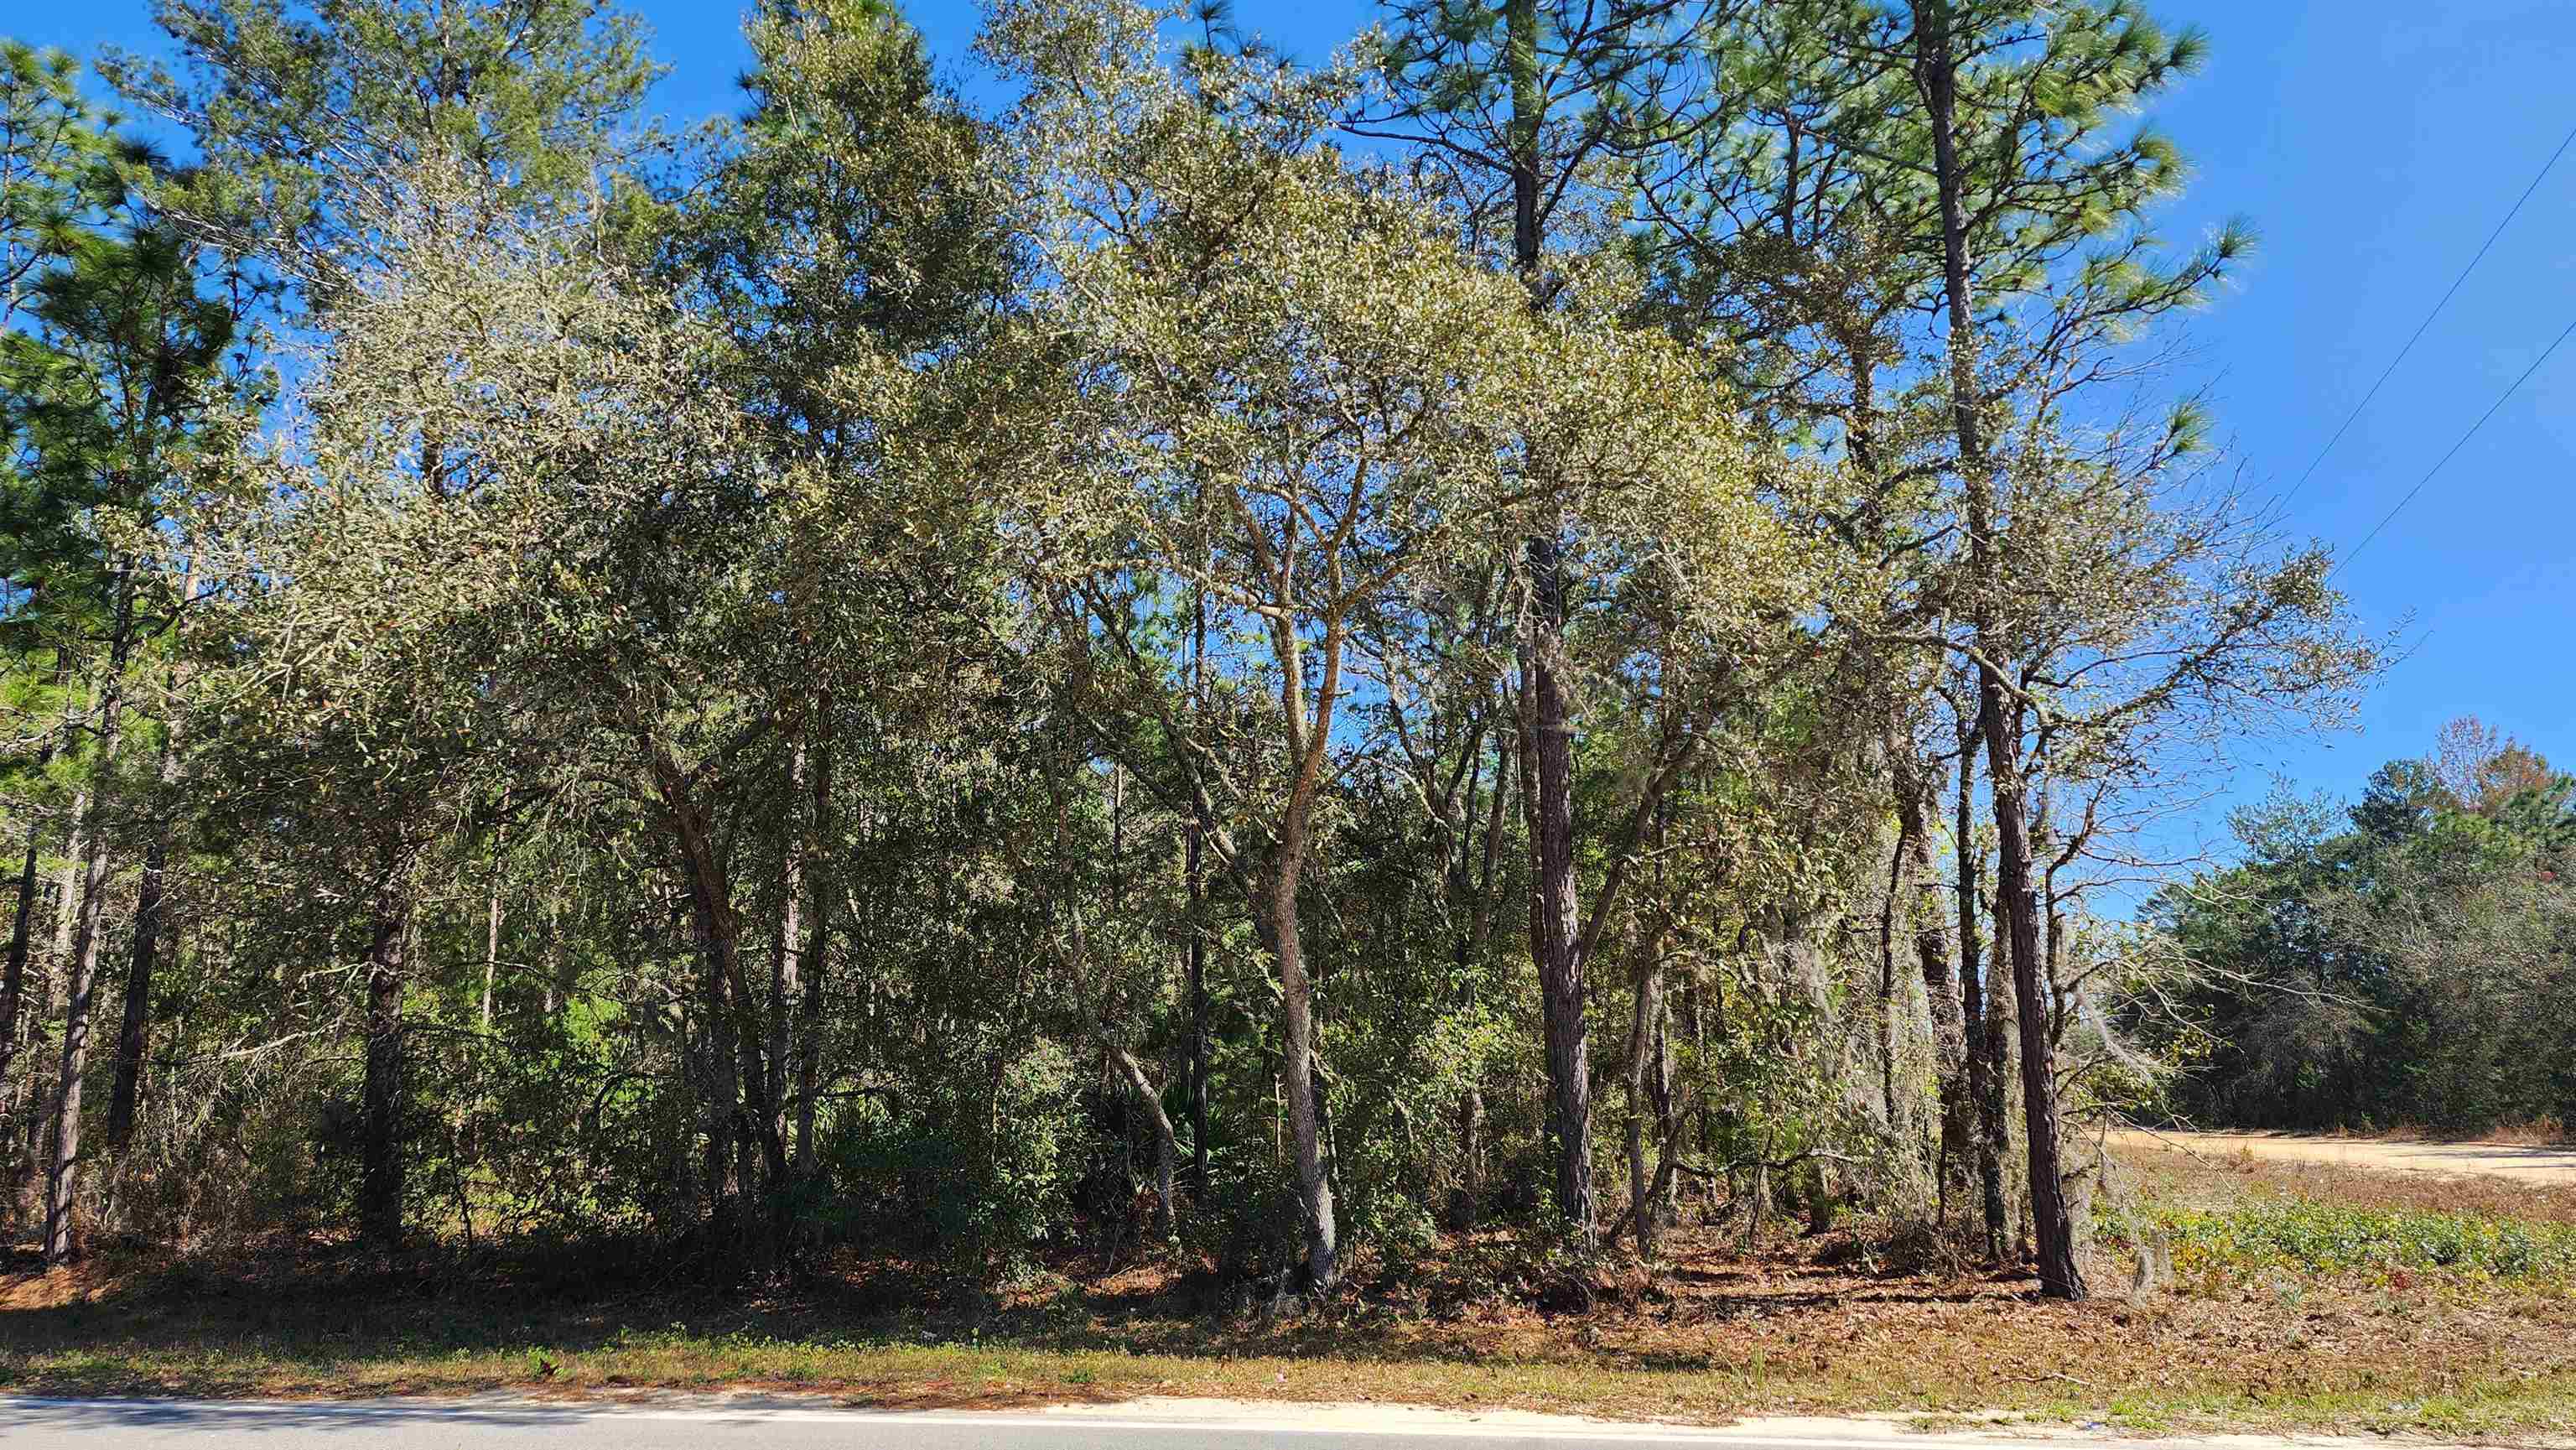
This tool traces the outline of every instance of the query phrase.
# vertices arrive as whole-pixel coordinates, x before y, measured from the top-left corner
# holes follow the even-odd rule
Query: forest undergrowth
[[[1820,1234],[1776,1218],[1749,1247],[1740,1218],[1673,1231],[1658,1265],[1607,1255],[1581,1274],[1501,1230],[1447,1237],[1419,1259],[1361,1264],[1342,1294],[1315,1305],[1248,1299],[1179,1263],[1067,1253],[1002,1292],[967,1288],[926,1264],[849,1254],[828,1258],[792,1284],[750,1289],[701,1281],[632,1247],[429,1249],[391,1258],[327,1239],[274,1240],[258,1252],[178,1261],[112,1250],[48,1275],[23,1251],[0,1288],[0,1384],[17,1393],[328,1397],[489,1392],[590,1396],[657,1390],[796,1390],[875,1407],[995,1407],[1158,1394],[1314,1401],[1374,1400],[1716,1422],[1750,1414],[1891,1414],[1928,1426],[1991,1416],[2167,1432],[2237,1427],[2523,1439],[2576,1429],[2576,1297],[2570,1294],[2576,1191],[2215,1157],[2133,1166],[2135,1202],[2098,1225],[2095,1272],[2111,1291],[2080,1305],[2042,1303],[2025,1265],[1981,1266],[1926,1231],[1858,1217]],[[2159,1239],[2146,1276],[2134,1246],[2139,1227]]]

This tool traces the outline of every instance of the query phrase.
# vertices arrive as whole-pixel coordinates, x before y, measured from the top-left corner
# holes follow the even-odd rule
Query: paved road
[[[0,1444],[18,1450],[102,1450],[106,1447],[184,1445],[193,1450],[373,1450],[724,1450],[734,1446],[781,1450],[1274,1450],[1609,1450],[1624,1445],[1670,1450],[2015,1450],[2102,1442],[2108,1436],[2076,1434],[2042,1439],[1902,1435],[1891,1425],[1862,1426],[1849,1435],[1610,1426],[1575,1421],[1548,1427],[1467,1422],[1354,1425],[1344,1418],[1327,1421],[1121,1418],[1116,1406],[1069,1414],[896,1413],[795,1407],[625,1408],[514,1402],[385,1401],[323,1404],[0,1399]],[[2163,1441],[2155,1450],[2204,1450],[2183,1442]],[[2263,1446],[2263,1441],[2236,1440],[2226,1450]]]

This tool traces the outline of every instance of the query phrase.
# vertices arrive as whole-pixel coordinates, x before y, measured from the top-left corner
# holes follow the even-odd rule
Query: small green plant
[[[2408,1285],[2416,1273],[2439,1272],[2515,1281],[2560,1282],[2576,1279],[2576,1226],[2476,1214],[2360,1208],[2301,1199],[2260,1200],[2217,1210],[2169,1209],[2150,1217],[2150,1226],[2170,1234],[2176,1272],[2208,1277],[2213,1271],[2279,1268],[2311,1274],[2376,1272]]]

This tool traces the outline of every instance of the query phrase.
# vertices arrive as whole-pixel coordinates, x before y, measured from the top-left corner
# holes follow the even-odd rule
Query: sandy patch
[[[1685,1444],[1741,1450],[1874,1450],[1878,1446],[2013,1450],[2043,1444],[2098,1443],[2117,1438],[2100,1426],[2033,1425],[2000,1414],[1946,1417],[1965,1426],[1926,1431],[1913,1415],[1891,1414],[1842,1417],[1775,1416],[1746,1418],[1719,1429],[1506,1410],[1471,1411],[1362,1402],[1326,1403],[1270,1402],[1150,1395],[1135,1400],[1049,1407],[1032,1418],[1089,1423],[1171,1423],[1244,1429],[1263,1427],[1369,1435],[1544,1436],[1553,1440]],[[2385,1444],[2382,1440],[2310,1435],[2197,1435],[2163,1445],[2233,1450],[2344,1450]],[[956,1411],[957,1418],[992,1418]]]
[[[2349,1138],[2262,1132],[2159,1132],[2127,1131],[2111,1134],[2112,1145],[2130,1151],[2187,1153],[2221,1160],[2246,1153],[2260,1159],[2321,1163],[2351,1168],[2451,1175],[2491,1175],[2530,1183],[2576,1184],[2576,1148],[2459,1142]]]

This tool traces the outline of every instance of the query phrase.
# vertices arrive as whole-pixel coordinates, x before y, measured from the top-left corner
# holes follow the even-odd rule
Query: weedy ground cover
[[[230,1261],[174,1264],[105,1254],[77,1272],[17,1271],[0,1282],[0,1388],[19,1393],[333,1396],[513,1390],[574,1395],[726,1387],[803,1390],[866,1406],[995,1406],[1159,1394],[1496,1406],[1704,1422],[1751,1414],[1899,1413],[1930,1424],[1995,1411],[2042,1421],[2100,1420],[2130,1431],[2341,1430],[2516,1441],[2576,1434],[2576,1301],[2567,1267],[2576,1215],[2550,1195],[2503,1197],[2490,1187],[2214,1161],[2132,1167],[2141,1198],[2130,1217],[2165,1235],[2175,1270],[2167,1284],[2134,1296],[2118,1228],[2102,1235],[2098,1298],[2075,1306],[2039,1301],[2019,1267],[1987,1273],[1920,1253],[1918,1239],[1869,1222],[1813,1238],[1786,1233],[1746,1250],[1735,1228],[1677,1236],[1663,1266],[1610,1265],[1594,1278],[1587,1306],[1552,1291],[1504,1235],[1455,1242],[1406,1265],[1365,1265],[1352,1293],[1287,1315],[1245,1306],[1172,1264],[1065,1264],[1001,1295],[961,1289],[917,1264],[840,1259],[799,1284],[754,1291],[689,1283],[651,1265],[498,1253],[389,1260],[309,1241]]]

